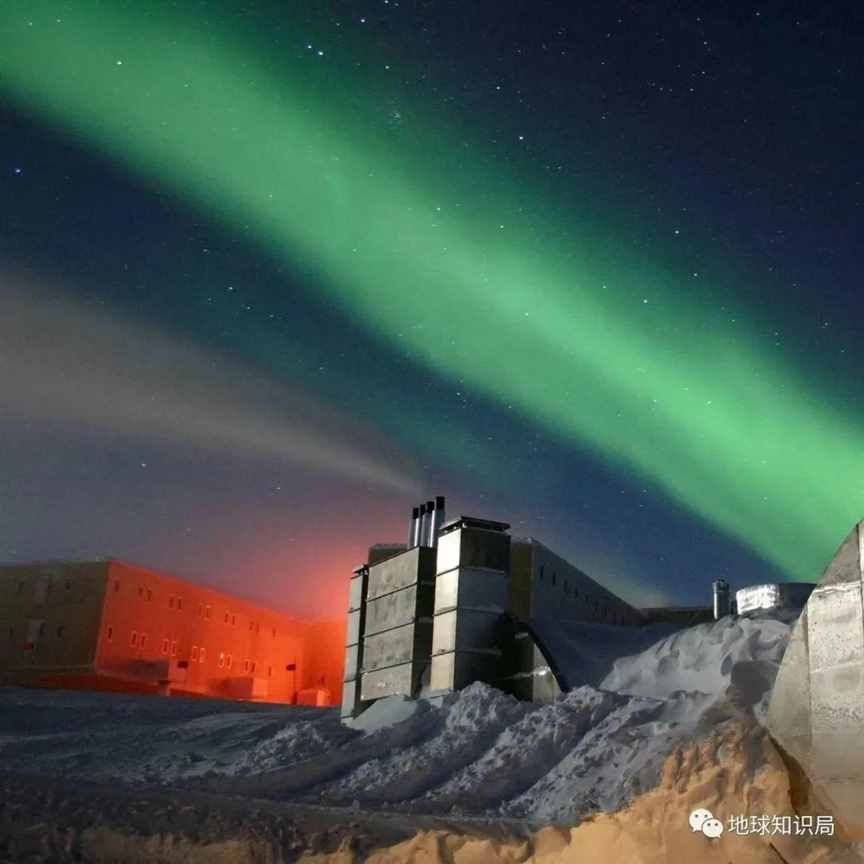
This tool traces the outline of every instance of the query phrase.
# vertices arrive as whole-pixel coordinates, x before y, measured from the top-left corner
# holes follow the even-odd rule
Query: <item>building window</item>
[[[219,657],[218,664],[219,668],[223,668],[225,663],[225,657],[224,652],[220,652]]]
[[[206,649],[205,647],[201,647],[199,657],[199,663],[204,663],[206,658]]]
[[[177,642],[178,641],[174,640],[171,643],[171,656],[176,658],[177,654]]]
[[[177,610],[182,609],[182,598],[177,597]]]
[[[244,672],[247,673],[249,672],[250,664],[250,662],[247,658],[244,662]]]
[[[133,630],[130,636],[130,646],[133,647],[137,646],[138,639],[138,635],[137,631]]]
[[[144,598],[144,590],[143,586],[138,585],[138,594],[139,598]]]
[[[268,666],[268,677],[272,677],[272,666]]]
[[[144,633],[142,633],[140,639],[140,645],[142,649],[146,647],[148,640],[148,634]]]
[[[174,608],[174,598],[175,597],[171,596],[169,598],[169,608]]]
[[[227,625],[229,622],[229,613],[226,611],[224,614],[224,623]]]
[[[249,631],[252,632],[254,628],[254,622],[250,620],[249,625]]]
[[[169,650],[169,641],[167,638],[163,638],[161,648],[161,652],[163,655],[167,655]]]
[[[552,577],[552,584],[556,586],[557,578],[557,572],[553,570]]]
[[[544,581],[544,565],[541,565],[539,569],[539,577],[540,581]]]
[[[226,665],[229,670],[232,668],[232,664],[233,660],[232,656],[229,652],[226,657]]]
[[[203,604],[199,603],[197,609],[197,613],[198,617],[203,617]]]
[[[108,626],[106,631],[106,635],[107,641],[111,642],[113,638],[113,627],[109,626]]]
[[[152,593],[151,589],[148,588],[146,592],[147,598],[148,601],[152,601]]]
[[[191,648],[191,652],[190,657],[193,662],[197,661],[198,657],[198,647],[194,645]]]
[[[208,603],[205,608],[205,618],[209,620],[211,617],[211,607]]]
[[[251,664],[251,674],[255,675],[256,664],[254,661]]]

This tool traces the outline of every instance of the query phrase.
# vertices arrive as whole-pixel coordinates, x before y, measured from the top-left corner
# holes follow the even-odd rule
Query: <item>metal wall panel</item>
[[[399,694],[410,695],[414,693],[416,683],[419,679],[419,664],[411,663],[407,663],[383,669],[364,672],[361,681],[361,699],[366,700],[371,700]]]
[[[438,576],[436,580],[434,610],[436,614],[456,607],[468,607],[493,611],[505,612],[510,607],[510,580],[506,573],[481,569],[461,567]]]
[[[360,575],[356,575],[350,580],[349,599],[349,611],[360,609],[363,603],[363,590],[364,576]]]
[[[465,527],[449,531],[440,537],[438,547],[437,572],[441,574],[458,566],[473,567],[509,572],[510,564],[510,535],[504,532],[470,527]]]
[[[434,655],[431,660],[430,690],[458,690],[476,681],[483,681],[494,685],[499,683],[500,673],[500,659],[496,654],[457,651]]]
[[[458,613],[455,609],[445,613],[436,615],[434,619],[434,624],[431,654],[434,656],[443,652],[452,651],[456,649],[456,630],[458,618]]]
[[[364,670],[369,670],[391,666],[411,660],[414,654],[415,628],[413,623],[364,638]]]
[[[359,645],[348,645],[346,649],[344,675],[344,681],[352,680],[357,677],[359,670]]]
[[[411,660],[426,663],[431,649],[432,624],[428,621],[420,621],[364,638],[363,665],[364,671],[382,668]]]
[[[362,610],[358,610],[349,612],[347,621],[346,644],[356,644],[360,641],[361,635],[361,622]]]
[[[359,695],[360,679],[346,680],[343,685],[343,690],[341,708],[340,714],[343,719],[354,715],[356,708],[359,703]]]
[[[367,601],[409,586],[420,580],[434,581],[435,573],[435,549],[416,547],[370,567],[367,597]]]
[[[434,582],[423,582],[367,602],[366,609],[365,635],[369,636],[414,621],[417,617],[431,617],[434,598]]]

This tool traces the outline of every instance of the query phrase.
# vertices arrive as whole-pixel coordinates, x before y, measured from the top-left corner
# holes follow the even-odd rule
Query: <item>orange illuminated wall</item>
[[[0,682],[141,692],[156,692],[273,702],[336,705],[341,699],[345,621],[304,621],[217,591],[125,562],[113,560],[96,562],[53,562],[0,566],[0,624],[6,638],[0,646]]]
[[[345,646],[347,619],[344,615],[336,619],[306,622],[305,629],[302,687],[307,688],[324,687],[334,694],[335,704],[341,704],[342,678],[344,674]]]
[[[205,587],[118,560],[91,562],[53,562],[0,566],[0,623],[5,638],[0,646],[0,682],[36,685],[206,696],[272,702],[335,705],[341,700],[344,621],[312,621],[295,618]]]
[[[330,622],[311,622],[291,617],[212,590],[126,563],[111,560],[108,566],[106,592],[94,667],[99,675],[133,682],[144,678],[156,683],[165,692],[292,703],[298,701],[298,692],[307,688],[319,688],[318,703],[337,704],[341,698],[341,659],[343,636]]]

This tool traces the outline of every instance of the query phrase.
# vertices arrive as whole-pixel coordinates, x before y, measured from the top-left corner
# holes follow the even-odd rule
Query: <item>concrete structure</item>
[[[270,702],[334,704],[341,698],[344,620],[326,622],[305,621],[269,610],[217,591],[124,562],[107,560],[77,563],[67,562],[0,566],[0,680],[17,684],[208,696]]]
[[[861,744],[864,727],[864,534],[864,521],[856,525],[841,545],[809,599],[795,626],[772,692],[767,724],[774,738],[803,768],[813,785],[813,792],[835,816],[844,830],[857,839],[864,839],[864,749]]]
[[[741,615],[758,613],[769,610],[796,609],[803,609],[815,587],[815,583],[789,582],[774,582],[748,586],[737,591],[735,603],[737,614]]]
[[[533,538],[512,538],[505,523],[465,516],[445,522],[445,500],[440,497],[414,508],[409,521],[408,545],[371,546],[368,564],[356,569],[351,579],[342,717],[355,716],[374,699],[395,694],[442,693],[461,688],[474,681],[483,681],[528,699],[551,701],[561,690],[561,678],[542,637],[544,621],[552,619],[635,626],[645,623],[643,615]]]

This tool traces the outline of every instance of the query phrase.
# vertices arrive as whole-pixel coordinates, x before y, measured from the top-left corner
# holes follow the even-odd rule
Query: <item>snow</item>
[[[403,722],[416,713],[420,709],[422,702],[404,696],[396,695],[378,700],[359,716],[348,723],[351,728],[362,730],[367,734]]]
[[[322,805],[387,809],[416,813],[512,818],[574,823],[599,810],[616,811],[640,792],[656,787],[664,759],[679,745],[730,719],[760,714],[790,633],[789,621],[765,615],[759,618],[725,619],[656,638],[646,647],[647,634],[621,631],[622,643],[615,647],[610,633],[597,640],[593,684],[579,686],[547,705],[527,704],[484,684],[474,684],[437,702],[393,697],[375,703],[349,726],[341,723],[335,709],[0,688],[0,769],[87,780],[159,783],[167,787]],[[588,641],[571,627],[570,669],[586,668]],[[621,658],[635,644],[638,651]]]

